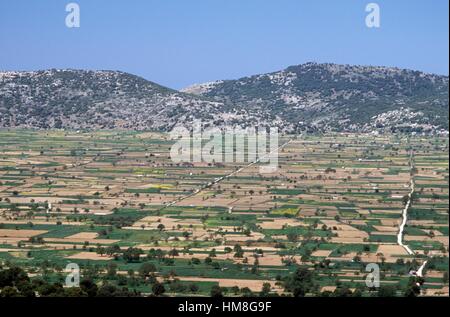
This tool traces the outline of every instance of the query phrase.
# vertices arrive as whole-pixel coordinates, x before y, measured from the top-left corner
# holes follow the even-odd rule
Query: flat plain
[[[100,285],[106,283],[127,287],[144,295],[152,293],[155,280],[164,285],[166,295],[210,295],[211,287],[219,285],[228,296],[246,296],[266,290],[271,295],[289,295],[284,282],[300,265],[315,273],[315,284],[309,295],[327,295],[344,288],[368,296],[374,291],[366,287],[367,263],[377,263],[381,269],[381,285],[391,285],[400,296],[414,274],[424,262],[422,294],[431,296],[448,295],[448,194],[448,137],[393,134],[380,135],[366,134],[285,135],[280,143],[291,140],[279,153],[279,168],[272,174],[260,174],[260,164],[255,164],[217,182],[245,165],[237,163],[173,163],[169,154],[173,143],[166,134],[151,132],[129,132],[111,131],[91,132],[0,130],[0,261],[4,266],[18,265],[26,270],[31,277],[64,282],[67,263],[79,264],[83,276],[90,276]],[[415,187],[402,240],[415,254],[410,254],[396,241],[412,182]]]

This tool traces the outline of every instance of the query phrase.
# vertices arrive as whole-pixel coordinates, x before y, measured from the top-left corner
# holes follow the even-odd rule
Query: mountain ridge
[[[391,69],[396,70],[402,70],[421,73],[427,75],[443,77],[449,77],[449,75],[443,74],[439,74],[427,71],[415,70],[411,68],[404,68],[393,66],[381,66],[365,64],[341,64],[333,63],[308,61],[304,63],[295,65],[286,66],[283,70],[286,70],[292,67],[296,67],[304,65],[334,65],[354,67],[367,68]],[[191,87],[199,86],[209,84],[213,84],[217,82],[221,82],[239,80],[255,76],[257,75],[248,75],[246,76],[242,76],[235,78],[224,79],[214,80],[203,82],[197,82],[180,89],[178,90],[182,92],[189,91]],[[270,71],[266,73],[260,73],[263,74],[271,74],[276,73],[281,71],[279,70],[273,70],[275,71]]]
[[[369,130],[379,128],[396,129],[391,124],[394,120],[396,125],[410,125],[417,130],[435,130],[440,128],[448,130],[448,76],[428,74],[422,72],[397,68],[378,66],[360,66],[331,64],[307,63],[289,67],[281,71],[245,77],[235,80],[218,81],[195,85],[187,88],[182,91],[212,98],[216,101],[266,109],[272,112],[287,109],[288,115],[281,117],[290,124],[295,124],[294,119],[300,123],[307,121],[303,128],[315,127],[319,129],[344,130]],[[361,112],[361,107],[367,114],[356,118],[353,112]],[[406,120],[401,120],[404,113]]]
[[[0,72],[0,127],[23,127],[49,129],[53,128],[76,129],[106,129],[153,130],[167,131],[177,124],[189,124],[196,119],[200,119],[208,126],[242,125],[279,126],[283,132],[348,131],[395,131],[442,132],[448,131],[448,76],[431,74],[393,67],[346,65],[310,62],[285,68],[284,70],[244,77],[232,80],[222,80],[194,85],[178,91],[125,72],[105,70],[54,69],[28,72]]]

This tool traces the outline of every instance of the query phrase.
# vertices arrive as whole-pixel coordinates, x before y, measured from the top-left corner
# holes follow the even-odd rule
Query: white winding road
[[[399,245],[403,247],[407,252],[410,255],[414,255],[414,253],[408,246],[403,243],[403,234],[404,230],[407,220],[407,214],[411,204],[411,198],[415,189],[414,182],[411,178],[411,186],[410,184],[411,189],[410,193],[408,195],[409,198],[403,210],[402,216],[402,220],[397,237],[397,241]]]
[[[407,221],[407,218],[409,207],[410,209],[412,197],[415,191],[415,186],[414,179],[413,175],[411,175],[410,186],[410,191],[408,195],[408,199],[407,203],[406,203],[402,213],[402,221],[400,225],[399,230],[397,237],[397,241],[399,245],[403,247],[407,252],[410,256],[416,254],[406,245],[403,242],[404,229],[406,225]],[[412,172],[412,170],[414,166],[413,161],[413,153],[411,150],[410,157],[410,168]]]
[[[411,248],[403,243],[403,237],[404,229],[406,225],[407,221],[408,211],[411,205],[412,197],[415,191],[414,175],[411,175],[410,186],[410,191],[408,195],[408,200],[403,210],[402,215],[402,220],[397,237],[397,243],[401,246],[406,250],[409,255],[414,255],[415,253]],[[429,260],[425,260],[416,272],[415,275],[419,277],[423,277],[423,271]],[[411,172],[414,168],[413,157],[413,153],[411,150],[410,159],[410,166]]]
[[[419,277],[423,277],[423,270],[425,267],[428,261],[426,261],[428,260],[424,261],[420,268],[416,271],[416,275]]]

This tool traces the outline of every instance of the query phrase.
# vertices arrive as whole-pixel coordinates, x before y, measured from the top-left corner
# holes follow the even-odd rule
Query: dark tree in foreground
[[[303,297],[309,292],[313,291],[315,287],[314,282],[314,273],[306,268],[300,266],[292,275],[288,277],[285,283],[285,289],[293,294],[294,297]]]
[[[383,285],[378,289],[377,296],[380,297],[395,297],[396,295],[396,287],[391,285]]]
[[[213,297],[218,298],[223,297],[222,290],[218,285],[213,285],[215,286],[212,286],[210,293],[211,297]]]
[[[422,278],[414,277],[415,276],[411,277],[406,288],[405,293],[404,295],[407,297],[415,297],[419,295],[420,295],[421,291],[420,285],[424,284],[423,283],[423,279]]]
[[[152,288],[152,291],[155,296],[160,296],[164,294],[165,293],[165,289],[164,285],[158,282],[155,282]]]

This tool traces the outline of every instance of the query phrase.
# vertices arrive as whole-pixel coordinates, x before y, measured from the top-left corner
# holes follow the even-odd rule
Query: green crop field
[[[51,283],[64,283],[67,274],[66,265],[75,263],[80,267],[81,280],[90,280],[100,286],[111,285],[130,295],[147,295],[161,291],[170,296],[186,295],[209,296],[213,286],[220,286],[225,296],[246,296],[262,294],[273,296],[292,295],[291,281],[297,269],[307,270],[311,275],[306,296],[376,296],[378,291],[366,286],[367,264],[376,263],[382,272],[380,282],[382,287],[390,287],[397,296],[407,295],[412,282],[419,279],[424,295],[448,295],[448,138],[427,136],[334,134],[300,136],[284,135],[279,144],[292,141],[279,151],[278,170],[269,174],[259,173],[260,163],[245,167],[237,173],[231,174],[246,165],[238,163],[197,163],[185,165],[172,162],[169,151],[173,143],[166,134],[112,131],[88,132],[0,130],[0,263],[3,269],[20,265],[35,282],[41,280]],[[407,210],[407,218],[400,245],[397,238],[413,183],[414,187]],[[422,276],[413,273],[423,266]]]

